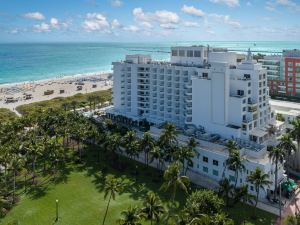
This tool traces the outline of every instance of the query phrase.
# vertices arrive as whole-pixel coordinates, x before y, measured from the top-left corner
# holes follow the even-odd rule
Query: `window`
[[[172,56],[178,56],[178,51],[176,50],[172,50]]]
[[[243,107],[243,111],[246,111],[246,107]]]
[[[214,176],[218,176],[218,174],[219,174],[217,170],[213,170],[213,174]]]
[[[248,87],[252,86],[251,85],[251,82],[248,82]]]
[[[208,173],[208,167],[203,167],[203,172]]]
[[[179,50],[179,55],[180,57],[184,57],[185,55],[185,51],[183,50]]]
[[[203,160],[204,162],[208,162],[208,157],[203,156]]]
[[[234,182],[235,181],[235,177],[230,175],[229,178],[230,181]]]
[[[250,186],[250,190],[253,191],[254,191],[254,187],[252,186]]]
[[[218,160],[213,160],[213,165],[218,166]]]
[[[293,66],[293,62],[288,62],[288,66]]]
[[[194,57],[201,57],[201,51],[194,51]]]
[[[193,57],[193,51],[192,50],[188,50],[187,53],[187,57]]]

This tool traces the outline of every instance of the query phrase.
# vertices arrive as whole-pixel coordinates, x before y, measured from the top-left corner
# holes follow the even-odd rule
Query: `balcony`
[[[257,106],[248,106],[248,112],[257,112]]]

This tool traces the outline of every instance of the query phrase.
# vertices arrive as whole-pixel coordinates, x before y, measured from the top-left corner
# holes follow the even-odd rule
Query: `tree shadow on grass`
[[[31,187],[27,193],[27,195],[30,199],[35,200],[40,198],[46,195],[47,193],[50,189],[48,185],[41,185],[43,186],[39,186]]]

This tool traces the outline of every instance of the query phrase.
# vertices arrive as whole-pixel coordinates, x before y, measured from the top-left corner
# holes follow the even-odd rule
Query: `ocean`
[[[281,52],[284,49],[300,49],[300,42],[291,42],[283,41],[279,42],[267,41],[214,41],[196,41],[194,42],[176,42],[154,43],[38,43],[32,44],[28,43],[8,44],[0,44],[0,83],[15,83],[48,79],[64,76],[98,72],[103,71],[111,71],[112,67],[111,62],[116,61],[123,60],[126,54],[150,54],[155,60],[169,60],[170,46],[207,45],[218,47],[225,47],[231,50],[245,51],[249,48],[254,51],[268,54]]]

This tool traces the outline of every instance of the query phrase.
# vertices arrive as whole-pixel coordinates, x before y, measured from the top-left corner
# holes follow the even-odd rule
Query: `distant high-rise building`
[[[283,50],[282,55],[277,55],[265,56],[264,59],[259,60],[263,65],[263,67],[267,70],[268,80],[268,84],[271,96],[287,96],[300,97],[300,50]]]

